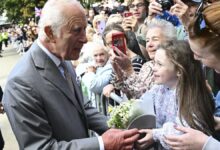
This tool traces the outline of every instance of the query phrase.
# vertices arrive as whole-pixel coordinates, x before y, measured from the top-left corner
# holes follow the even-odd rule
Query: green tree
[[[32,18],[35,17],[35,7],[42,8],[42,7],[47,0],[3,0],[0,4],[0,14],[2,14],[5,9],[7,13],[6,14],[10,22],[16,23],[21,22],[25,23],[28,19],[28,18]]]
[[[6,14],[10,22],[15,23],[19,23],[19,22],[23,23],[27,22],[28,18],[34,18],[35,16],[35,7],[42,8],[45,3],[48,0],[1,0],[0,5],[0,16],[4,11],[4,10],[8,13]],[[91,4],[98,1],[102,1],[100,0],[79,0],[79,2],[84,6],[82,7],[86,8],[90,7]]]

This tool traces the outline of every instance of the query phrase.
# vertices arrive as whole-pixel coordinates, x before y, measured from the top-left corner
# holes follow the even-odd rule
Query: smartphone
[[[130,12],[124,12],[124,16],[125,18],[128,17],[132,16],[133,14]]]
[[[124,33],[113,33],[112,36],[112,46],[116,47],[122,52],[125,54],[126,54],[125,38],[125,37]],[[117,54],[117,53],[115,50],[114,52]]]
[[[106,25],[105,20],[101,20],[97,22],[97,25],[98,31],[101,35],[102,34],[104,30]]]

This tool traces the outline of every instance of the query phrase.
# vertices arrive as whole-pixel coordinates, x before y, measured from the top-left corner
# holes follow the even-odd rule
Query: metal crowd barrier
[[[121,103],[123,100],[121,97],[117,95],[113,92],[110,94],[110,98],[106,97],[106,95],[105,97],[102,93],[100,100],[101,105],[99,106],[101,106],[99,110],[99,111],[105,115],[106,116],[108,116],[108,106],[110,105],[109,101],[111,97],[111,100],[112,98],[114,104],[113,104],[114,106]]]

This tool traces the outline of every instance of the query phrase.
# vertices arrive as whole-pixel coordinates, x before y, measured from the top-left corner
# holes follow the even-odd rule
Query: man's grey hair
[[[58,35],[60,32],[61,27],[62,27],[67,23],[69,18],[66,15],[65,17],[66,13],[64,13],[65,9],[65,7],[70,5],[71,3],[80,8],[83,9],[83,8],[80,3],[76,0],[48,0],[44,6],[42,10],[42,14],[38,24],[39,32],[39,38],[46,38],[46,35],[44,31],[45,26],[51,26],[52,30],[54,34]]]
[[[151,20],[151,21],[147,23],[147,31],[152,28],[159,28],[163,31],[162,33],[165,38],[165,39],[170,40],[176,40],[177,38],[177,33],[176,29],[173,24],[165,20],[161,19],[155,19]]]

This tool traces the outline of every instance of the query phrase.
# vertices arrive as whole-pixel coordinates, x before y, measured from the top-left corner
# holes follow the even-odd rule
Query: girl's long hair
[[[176,92],[177,90],[177,102],[179,106],[179,116],[182,123],[183,118],[189,126],[193,128],[204,132],[209,135],[214,135],[214,128],[215,124],[213,115],[215,107],[214,102],[212,98],[211,92],[207,89],[205,78],[203,74],[202,64],[197,60],[194,59],[193,53],[190,48],[188,42],[184,41],[178,41],[172,40],[174,41],[168,41],[160,45],[160,49],[161,48],[165,50],[167,56],[175,66],[175,68],[178,74],[178,82]]]

